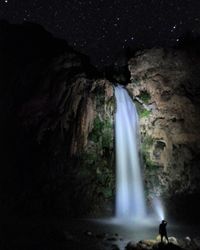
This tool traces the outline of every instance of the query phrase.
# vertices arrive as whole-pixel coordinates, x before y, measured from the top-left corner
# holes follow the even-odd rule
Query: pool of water
[[[152,219],[147,219],[141,222],[137,221],[121,221],[110,218],[105,219],[97,219],[83,220],[79,221],[77,226],[81,229],[82,225],[84,229],[92,232],[94,235],[103,234],[103,233],[109,235],[106,237],[111,237],[117,235],[115,243],[121,248],[119,249],[123,249],[129,241],[137,242],[141,240],[153,239],[155,240],[159,234],[158,235],[158,230],[160,222]],[[182,239],[189,236],[191,238],[196,238],[199,236],[199,232],[200,226],[198,225],[191,225],[177,224],[169,219],[167,227],[168,237],[174,237],[178,239]]]
[[[122,250],[124,250],[126,244],[130,241],[136,242],[140,240],[149,239],[156,239],[158,232],[159,222],[154,220],[148,220],[141,222],[129,220],[130,221],[119,221],[111,218],[97,219],[79,219],[67,220],[32,218],[26,219],[11,219],[8,221],[4,221],[0,228],[1,243],[5,249],[11,250],[16,249],[30,249],[28,250],[37,249],[62,250],[66,249],[97,250],[112,249],[113,245],[117,245]],[[195,238],[199,236],[199,225],[185,225],[177,224],[169,220],[167,227],[169,237],[172,236],[178,238],[184,238],[188,236],[191,238]]]

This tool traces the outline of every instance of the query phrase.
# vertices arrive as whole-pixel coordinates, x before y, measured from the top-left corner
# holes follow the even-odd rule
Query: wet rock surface
[[[59,217],[67,217],[109,215],[114,214],[115,186],[114,123],[114,115],[116,107],[113,87],[113,83],[102,77],[90,63],[88,58],[74,50],[64,41],[55,38],[40,26],[28,23],[21,25],[12,25],[6,22],[0,22],[0,29],[1,38],[0,45],[1,58],[0,59],[0,114],[2,118],[0,125],[0,158],[1,162],[0,187],[0,207],[2,214],[15,215],[53,215]],[[199,85],[200,73],[200,61],[198,55],[184,51],[171,49],[167,50],[154,48],[150,50],[138,51],[130,61],[128,67],[131,77],[126,87],[135,100],[140,117],[140,121],[142,145],[141,153],[144,165],[145,192],[149,208],[155,195],[163,199],[168,212],[173,215],[182,215],[182,219],[198,214],[199,208],[196,201],[199,199],[200,181],[199,155],[200,151],[199,141],[200,113],[199,109],[200,91]],[[114,67],[116,72],[121,67],[126,67],[126,63],[120,63]],[[118,76],[109,79],[123,79],[123,71]],[[121,81],[124,85],[128,76],[126,68],[126,77]]]
[[[170,237],[169,239],[169,243],[161,243],[155,240],[144,240],[137,242],[139,243],[129,242],[125,248],[127,250],[133,250],[142,249],[146,250],[157,249],[164,249],[185,250],[196,249],[200,249],[198,242],[196,245],[196,239],[190,240],[190,243],[186,238],[182,239],[177,239],[174,237]]]
[[[199,169],[200,162],[198,156],[200,152],[199,143],[199,130],[200,122],[199,101],[200,92],[199,77],[200,64],[198,55],[193,54],[189,54],[183,51],[158,49],[154,49],[146,50],[136,53],[135,57],[129,60],[129,69],[131,73],[131,83],[126,87],[135,98],[135,102],[138,107],[140,117],[140,121],[142,146],[141,151],[145,165],[144,174],[147,196],[150,203],[154,195],[162,198],[167,201],[169,209],[171,205],[170,213],[179,214],[184,204],[190,208],[187,213],[192,214],[190,203],[199,197],[200,174]],[[138,103],[137,98],[142,102],[143,106]],[[198,209],[194,208],[196,214]]]

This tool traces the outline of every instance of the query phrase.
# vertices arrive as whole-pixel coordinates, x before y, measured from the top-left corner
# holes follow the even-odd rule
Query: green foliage
[[[155,163],[151,161],[150,157],[149,152],[154,143],[154,141],[152,137],[150,136],[145,136],[142,142],[142,146],[141,148],[143,157],[146,167],[146,169],[154,171],[155,170],[160,169],[160,166],[156,165]]]
[[[95,94],[96,103],[97,111],[99,108],[100,110],[103,104],[104,106],[105,100],[105,92],[104,87],[103,89],[100,85],[99,87],[95,88],[94,94]]]
[[[104,106],[105,99],[104,95],[100,94],[99,93],[96,97],[96,103],[97,107],[102,107],[103,104]]]
[[[134,101],[137,111],[140,117],[140,113],[141,113],[145,110],[142,104],[141,105],[138,101]]]
[[[104,187],[103,193],[105,198],[108,199],[112,198],[112,196],[113,194],[111,189],[105,188]]]
[[[93,129],[90,135],[90,139],[96,143],[100,144],[99,145],[99,148],[109,148],[111,143],[112,143],[113,133],[113,127],[110,120],[102,120],[102,122],[98,116],[94,119]]]
[[[73,192],[73,198],[75,201],[80,200],[82,203],[85,211],[93,213],[98,212],[106,203],[112,201],[114,196],[115,180],[114,168],[113,143],[113,123],[111,117],[110,117],[113,112],[115,106],[115,97],[111,98],[105,102],[105,94],[101,87],[95,92],[96,108],[96,116],[93,122],[92,130],[89,135],[88,141],[88,145],[81,154],[77,160],[77,165],[74,169],[73,175],[70,179],[73,183],[76,188]]]
[[[146,117],[148,117],[150,115],[151,111],[149,110],[144,110],[144,111],[139,114],[139,115],[141,118]]]
[[[149,93],[146,91],[142,91],[139,96],[139,97],[142,101],[143,103],[148,104],[149,101],[151,97]]]
[[[92,152],[90,152],[82,154],[81,159],[84,163],[87,167],[88,166],[95,163],[96,159],[96,154]]]
[[[109,109],[111,114],[114,114],[116,111],[116,105],[117,107],[116,101],[114,96],[112,96],[107,102],[107,109]]]
[[[142,141],[147,145],[152,146],[154,142],[154,139],[150,136],[146,136],[144,140]]]
[[[155,142],[153,138],[150,136],[147,135],[143,137],[141,150],[142,152],[142,156],[145,168],[144,167],[145,175],[145,196],[148,197],[149,197],[155,188],[156,187],[163,188],[161,185],[159,177],[162,167],[157,164],[151,160],[150,156],[150,152]]]
[[[111,122],[109,120],[105,120],[103,125],[102,134],[102,147],[105,148],[109,148],[111,143],[112,143],[113,132],[113,128]]]
[[[145,161],[146,169],[150,171],[157,171],[160,167],[159,166],[154,164],[148,157],[144,157]]]
[[[133,102],[135,103],[138,114],[140,118],[147,117],[150,115],[151,111],[148,110],[144,108],[142,104],[141,104],[137,101]]]
[[[105,103],[105,93],[99,89],[96,97],[96,110],[97,114],[94,120],[92,130],[89,135],[89,140],[90,146],[79,156],[78,163],[74,175],[74,179],[76,187],[77,199],[82,200],[85,196],[84,201],[87,201],[85,205],[88,205],[87,211],[98,211],[102,204],[105,204],[108,200],[112,200],[114,195],[115,180],[113,164],[114,158],[112,153],[113,147],[113,125],[112,120],[109,115],[113,112],[115,102],[115,98],[111,98],[108,102]]]
[[[145,184],[146,182],[145,189],[145,194],[147,198],[149,195],[155,187],[160,187],[160,182],[159,178],[160,166],[156,165],[155,164],[155,163],[151,161],[148,157],[146,159],[144,156],[145,168],[145,180],[146,178]]]
[[[114,173],[112,166],[112,158],[109,153],[107,156],[104,152],[105,148],[109,151],[113,142],[113,129],[112,122],[108,119],[101,120],[99,116],[96,116],[93,126],[93,130],[90,134],[90,139],[95,143],[94,147],[87,152],[82,153],[80,157],[80,164],[78,168],[78,172],[75,177],[78,187],[79,192],[84,196],[85,196],[89,199],[88,203],[90,203],[94,210],[95,203],[96,205],[106,200],[113,198],[113,192],[115,184],[115,180]]]
[[[109,106],[115,107],[116,105],[116,101],[114,96],[113,96],[110,98],[109,99],[107,103],[108,107]]]
[[[156,170],[160,167],[156,165],[150,160],[149,151],[150,149],[153,145],[154,141],[152,137],[150,136],[145,136],[142,142],[142,146],[141,148],[144,162],[146,166],[146,169],[152,171]]]
[[[84,193],[83,195],[87,195],[85,193],[89,191],[89,197],[91,197],[92,201],[90,202],[94,203],[95,197],[100,197],[103,199],[111,199],[113,196],[113,192],[115,180],[113,171],[108,164],[108,162],[101,157],[97,152],[92,152],[94,153],[86,153],[82,154],[81,159],[81,164],[79,168],[79,170],[76,176],[77,182],[81,183],[80,188],[80,192]],[[84,183],[84,189],[82,186]]]
[[[103,127],[103,123],[100,119],[99,116],[96,116],[95,120],[94,121],[93,128],[92,132],[90,136],[91,136],[91,140],[92,140],[96,143],[100,142],[99,141],[99,139],[101,135]]]

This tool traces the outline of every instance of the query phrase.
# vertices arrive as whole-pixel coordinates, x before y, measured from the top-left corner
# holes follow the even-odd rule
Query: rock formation
[[[1,159],[2,165],[1,200],[2,204],[1,208],[5,212],[26,214],[43,213],[47,215],[77,216],[89,214],[96,214],[101,211],[111,214],[114,194],[114,184],[113,119],[114,108],[113,87],[111,83],[105,79],[98,79],[98,73],[90,64],[87,57],[75,51],[63,41],[55,38],[38,25],[26,23],[22,25],[11,25],[2,21],[0,29],[2,39],[0,46],[3,55],[1,59],[2,71],[0,75],[1,79],[1,115],[4,119],[1,123]]]
[[[199,152],[200,154],[199,139],[200,114],[199,107],[200,87],[199,83],[200,69],[200,64],[199,57],[194,54],[188,54],[184,51],[171,49],[167,50],[154,48],[154,49],[137,52],[134,58],[131,58],[129,62],[129,69],[131,73],[131,83],[128,84],[127,88],[132,95],[142,101],[146,108],[137,102],[140,114],[140,121],[142,141],[142,153],[145,165],[144,173],[145,183],[148,200],[151,201],[155,195],[163,199],[168,200],[167,208],[173,207],[173,214],[181,212],[183,206],[187,205],[191,202],[189,198],[199,194],[200,183]],[[185,202],[177,205],[181,200]],[[176,209],[172,206],[176,202]]]
[[[27,23],[20,25],[11,25],[5,22],[0,23],[0,49],[2,56],[0,60],[0,89],[1,101],[0,110],[2,119],[0,133],[1,164],[0,201],[2,211],[6,213],[37,214],[69,216],[102,215],[113,215],[115,189],[114,138],[114,122],[115,102],[112,83],[106,79],[91,66],[88,58],[74,50],[63,41],[55,38],[39,26]],[[152,49],[137,52],[129,61],[128,67],[131,77],[126,87],[135,100],[140,115],[141,135],[141,153],[143,157],[146,195],[150,207],[153,196],[158,196],[163,198],[168,211],[174,211],[178,214],[186,204],[189,208],[199,196],[200,181],[199,154],[199,130],[200,120],[199,101],[200,89],[199,85],[200,61],[197,55],[181,50]],[[125,79],[128,75],[123,63],[123,69],[117,79]],[[127,76],[122,77],[125,71]]]

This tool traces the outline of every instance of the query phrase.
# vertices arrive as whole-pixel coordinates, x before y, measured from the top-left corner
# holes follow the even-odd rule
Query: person
[[[161,236],[161,243],[163,243],[163,238],[164,236],[169,244],[169,242],[167,234],[166,225],[167,227],[167,221],[163,220],[162,220],[161,224],[159,226],[159,233]]]

